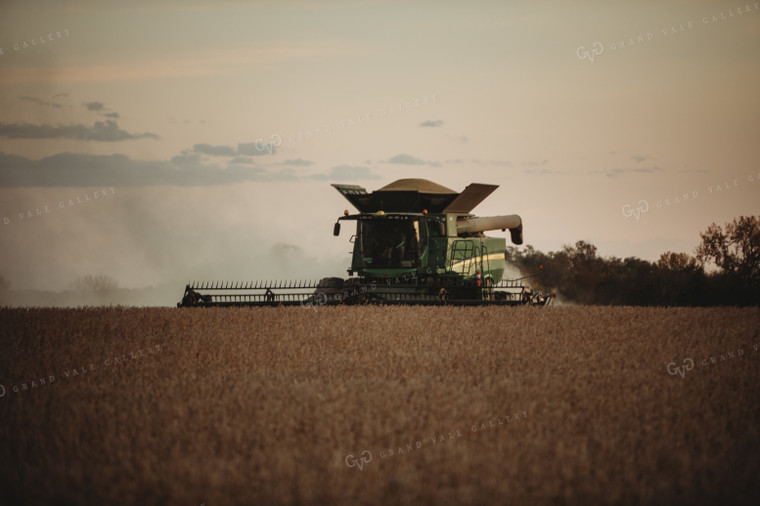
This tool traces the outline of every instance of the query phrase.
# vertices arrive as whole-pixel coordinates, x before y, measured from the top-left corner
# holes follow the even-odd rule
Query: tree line
[[[522,249],[507,247],[506,260],[526,274],[533,274],[528,283],[534,289],[556,293],[558,298],[581,304],[653,306],[681,306],[760,305],[760,216],[741,216],[722,227],[713,223],[700,235],[701,241],[693,256],[686,253],[664,252],[655,263],[633,257],[599,257],[596,246],[585,241],[577,241],[574,246],[564,245],[561,251],[544,253],[529,245]]]

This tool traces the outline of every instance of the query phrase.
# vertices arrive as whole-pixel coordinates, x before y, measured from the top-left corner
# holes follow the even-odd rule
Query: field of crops
[[[292,308],[199,309],[131,308],[0,310],[0,504],[148,504],[225,506],[259,504],[678,504],[757,503],[760,488],[760,308],[733,309],[573,307],[513,308],[296,307]]]

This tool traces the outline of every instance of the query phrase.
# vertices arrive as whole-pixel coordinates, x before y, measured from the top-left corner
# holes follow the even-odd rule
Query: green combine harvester
[[[332,184],[360,213],[354,214],[345,211],[335,224],[333,234],[338,237],[343,221],[355,222],[352,259],[347,278],[325,278],[319,281],[261,282],[194,282],[187,285],[179,307],[299,305],[306,308],[344,304],[467,305],[548,305],[555,295],[532,291],[522,282],[527,277],[504,280],[506,238],[484,236],[484,231],[509,230],[512,244],[523,244],[522,219],[516,215],[477,217],[470,212],[499,186],[472,183],[461,194],[425,179],[401,179],[370,193],[360,186]]]

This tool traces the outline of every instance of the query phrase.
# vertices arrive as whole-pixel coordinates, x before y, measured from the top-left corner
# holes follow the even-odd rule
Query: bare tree
[[[105,275],[87,275],[76,279],[74,286],[77,291],[94,292],[100,295],[106,294],[118,288],[118,282],[112,277]]]
[[[742,216],[725,225],[725,232],[722,227],[713,223],[704,233],[700,233],[702,242],[696,249],[697,259],[701,262],[712,262],[728,274],[735,275],[751,284],[760,282],[760,217],[751,216],[747,217]]]
[[[694,271],[701,270],[701,267],[697,259],[685,253],[677,253],[668,251],[662,254],[657,262],[657,266],[662,269],[670,271]]]

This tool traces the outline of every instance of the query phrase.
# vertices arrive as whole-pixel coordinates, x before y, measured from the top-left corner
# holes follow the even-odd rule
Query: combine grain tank
[[[360,186],[336,184],[332,185],[359,211],[355,215],[345,211],[335,224],[333,234],[339,236],[342,222],[354,222],[352,259],[347,278],[326,278],[318,282],[191,283],[186,288],[181,306],[258,305],[300,305],[306,307],[325,305],[371,303],[389,304],[470,305],[547,305],[554,296],[531,291],[522,283],[522,279],[504,280],[506,238],[485,236],[484,231],[508,230],[512,244],[523,244],[522,219],[516,215],[477,217],[470,212],[499,186],[472,183],[461,194],[425,179],[402,179],[370,193]]]

